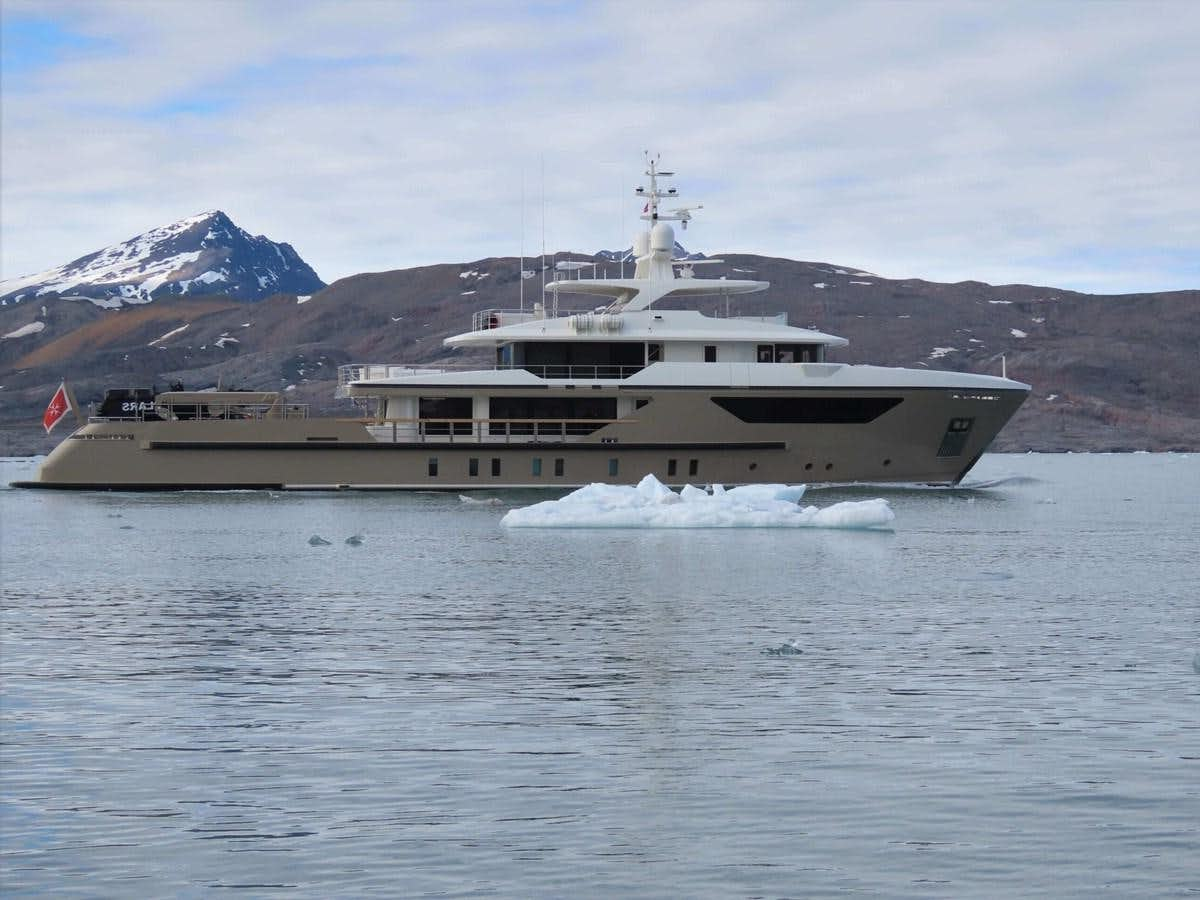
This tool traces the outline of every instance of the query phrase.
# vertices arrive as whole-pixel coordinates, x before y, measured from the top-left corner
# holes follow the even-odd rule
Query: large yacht
[[[489,309],[476,313],[470,331],[446,339],[445,345],[495,357],[488,368],[443,369],[367,364],[341,367],[337,392],[356,403],[361,415],[354,418],[313,418],[278,393],[168,391],[151,397],[113,397],[47,457],[31,487],[98,489],[423,489],[566,488],[594,482],[635,483],[648,473],[667,484],[841,482],[957,483],[1028,395],[1029,386],[1009,379],[975,374],[844,364],[829,360],[830,351],[848,345],[844,338],[786,324],[785,317],[717,317],[663,305],[678,298],[718,299],[767,289],[768,282],[697,277],[695,269],[719,260],[676,259],[674,221],[686,228],[696,207],[675,206],[679,197],[654,158],[647,158],[646,184],[636,190],[645,226],[633,239],[632,277],[602,278],[576,267],[545,286],[541,301],[528,310]]]

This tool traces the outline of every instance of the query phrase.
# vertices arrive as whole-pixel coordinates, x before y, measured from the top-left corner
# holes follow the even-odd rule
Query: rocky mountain
[[[211,211],[156,228],[123,242],[89,254],[54,269],[0,282],[0,304],[7,306],[55,297],[87,301],[106,309],[146,303],[161,297],[217,294],[245,301],[255,301],[280,292],[312,293],[326,286],[312,269],[287,243],[276,243],[261,235],[254,237],[233,223],[223,211]]]
[[[772,282],[769,291],[710,301],[704,311],[718,315],[764,315],[786,312],[791,323],[848,337],[851,346],[835,353],[838,361],[1000,374],[1003,358],[1009,375],[1033,385],[1032,395],[992,446],[997,450],[1200,450],[1200,381],[1195,374],[1200,334],[1200,290],[1102,297],[1028,285],[944,284],[914,279],[885,279],[851,266],[737,254],[713,254],[725,263],[706,267],[703,276],[758,279]],[[61,378],[70,379],[82,404],[100,398],[106,387],[160,386],[178,379],[190,388],[214,386],[280,389],[318,413],[354,414],[354,408],[332,401],[337,365],[348,363],[475,361],[442,345],[443,338],[469,329],[472,312],[486,308],[529,308],[542,297],[541,280],[554,278],[555,264],[522,279],[518,258],[490,259],[352,276],[316,292],[281,292],[251,305],[232,297],[185,294],[145,305],[112,309],[48,296],[0,307],[0,454],[44,452],[62,437],[61,430],[47,439],[40,434],[40,415]],[[563,305],[588,307],[588,297],[563,297]],[[611,262],[596,256],[599,272],[615,275]]]

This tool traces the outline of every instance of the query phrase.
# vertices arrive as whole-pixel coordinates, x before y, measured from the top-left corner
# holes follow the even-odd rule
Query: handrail
[[[448,418],[440,419],[418,418],[376,418],[372,419],[339,419],[366,425],[378,439],[378,430],[391,426],[390,436],[392,443],[411,440],[426,444],[432,438],[439,443],[453,443],[457,440],[478,443],[490,442],[494,443],[533,442],[548,440],[562,442],[569,438],[586,436],[608,425],[616,423],[635,423],[636,419],[548,419]]]
[[[495,363],[490,366],[476,363],[463,362],[459,363],[440,364],[436,367],[421,367],[379,364],[349,364],[338,367],[338,388],[347,388],[355,381],[409,377],[467,371],[495,371],[524,370],[544,379],[565,380],[618,380],[627,378],[644,369],[646,365],[590,364],[541,364]]]
[[[592,310],[558,310],[557,315],[552,311],[539,304],[532,310],[492,308],[475,311],[472,317],[472,331],[482,331],[530,321],[567,317],[591,311]]]

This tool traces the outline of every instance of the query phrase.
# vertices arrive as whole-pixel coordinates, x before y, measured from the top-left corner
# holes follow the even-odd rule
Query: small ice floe
[[[308,540],[308,544],[311,546],[327,546],[331,544],[331,542],[318,535],[314,534]]]
[[[126,524],[119,526],[119,530],[134,530],[134,526]]]
[[[345,539],[345,544],[352,546],[361,546],[364,542],[364,537],[361,533],[357,533]]]
[[[475,498],[460,494],[458,496],[461,503],[466,505],[487,506],[499,506],[503,505],[503,501],[498,498],[491,497],[483,498]]]
[[[1011,328],[1010,331],[1011,335],[1015,338],[1022,339],[1028,337],[1027,333],[1019,329]]]
[[[721,485],[712,485],[711,492],[687,484],[677,493],[651,475],[647,475],[635,486],[592,483],[563,497],[508,511],[500,522],[509,527],[616,528],[785,528],[803,527],[850,529],[887,528],[896,517],[885,499],[840,502],[822,509],[815,506],[800,507],[805,485],[763,484],[724,489]]]
[[[1200,675],[1200,652],[1197,652],[1193,658],[1192,663],[1193,671]]]
[[[796,639],[791,639],[776,647],[766,648],[764,652],[766,655],[777,656],[790,656],[801,655],[803,651],[799,643]]]
[[[827,284],[823,282],[812,283],[812,287],[818,289],[825,289],[827,286]]]

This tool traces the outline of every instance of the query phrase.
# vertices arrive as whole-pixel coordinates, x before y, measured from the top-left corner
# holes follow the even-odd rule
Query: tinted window
[[[744,422],[753,423],[858,424],[870,422],[901,403],[903,398],[887,397],[832,397],[713,397],[712,401]]]

